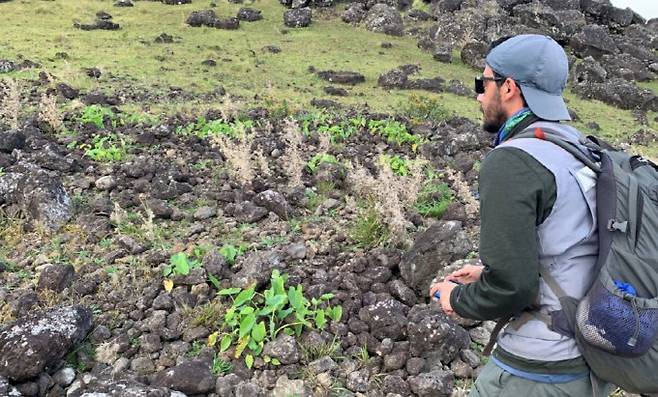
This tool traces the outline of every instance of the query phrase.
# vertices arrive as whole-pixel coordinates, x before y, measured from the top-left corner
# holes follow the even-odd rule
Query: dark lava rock
[[[365,24],[367,29],[374,32],[383,33],[395,36],[400,36],[403,34],[404,26],[402,18],[396,8],[383,4],[379,3],[371,7],[365,18]]]
[[[169,5],[174,5],[191,4],[192,2],[192,0],[162,0],[162,3]]]
[[[166,33],[163,33],[154,39],[155,44],[156,43],[173,43],[174,41],[173,36],[170,35]]]
[[[229,17],[231,18],[221,19],[216,19],[214,22],[214,27],[218,29],[230,30],[234,30],[239,29],[239,19],[234,17]]]
[[[441,62],[446,63],[450,63],[452,60],[452,52],[453,50],[451,46],[445,45],[439,45],[437,46],[436,46],[432,54],[433,58],[438,61]]]
[[[208,59],[203,61],[202,60],[201,64],[208,67],[215,67],[217,66],[217,62],[216,61],[211,59]]]
[[[422,21],[426,21],[434,19],[434,17],[430,14],[424,11],[417,9],[411,9],[407,14],[408,17],[415,20]]]
[[[371,334],[376,338],[380,339],[389,338],[395,341],[401,339],[404,334],[403,330],[407,323],[406,314],[409,308],[395,299],[389,298],[362,308],[359,312],[359,318],[369,325]]]
[[[613,54],[617,53],[617,45],[604,26],[596,25],[588,25],[583,28],[571,38],[570,45],[576,55],[582,58],[589,56],[591,56],[596,59],[600,59],[603,54]]]
[[[14,149],[22,149],[25,145],[25,136],[22,132],[14,130],[10,130],[8,131],[0,131],[0,152],[8,153],[12,153]]]
[[[91,105],[96,104],[106,106],[115,106],[120,104],[119,98],[114,96],[109,96],[102,93],[94,92],[85,95],[81,98],[82,102],[87,105]]]
[[[263,51],[264,50],[273,54],[277,54],[281,52],[281,48],[273,45],[270,45],[263,47]]]
[[[278,359],[283,364],[294,364],[299,362],[301,355],[295,337],[281,333],[276,339],[265,344],[263,351],[263,354]]]
[[[133,7],[134,5],[131,0],[120,0],[114,3],[115,8],[116,7]]]
[[[346,9],[343,13],[341,17],[344,22],[349,23],[356,24],[361,22],[365,18],[366,14],[365,4],[357,2],[349,4]]]
[[[440,361],[447,364],[453,360],[458,355],[461,350],[468,348],[470,342],[470,338],[468,332],[457,324],[451,319],[436,307],[432,307],[428,305],[417,305],[412,308],[408,316],[407,331],[411,355],[426,358],[432,362],[436,362]]]
[[[378,81],[378,86],[386,88],[392,88],[403,89],[407,87],[408,81],[408,74],[402,70],[398,69],[394,69],[379,76]]]
[[[110,20],[112,19],[112,15],[104,11],[99,11],[96,13],[96,17],[100,20]]]
[[[348,96],[349,94],[347,90],[343,88],[339,87],[328,86],[323,88],[324,92],[330,95],[339,96]]]
[[[200,394],[204,394],[209,392],[215,388],[215,379],[207,363],[199,360],[193,360],[161,371],[155,374],[151,385],[170,388],[184,393],[193,395]]]
[[[282,194],[273,190],[267,190],[260,193],[254,197],[254,203],[269,210],[269,211],[273,212],[283,220],[287,220],[292,216],[293,209]]]
[[[340,103],[337,102],[329,99],[323,99],[313,98],[310,103],[313,106],[317,108],[324,109],[332,109],[339,108],[341,107]]]
[[[37,290],[41,290],[48,289],[57,292],[61,292],[70,285],[75,277],[75,270],[73,266],[69,264],[51,264],[44,267],[39,276],[39,281],[37,286]]]
[[[572,67],[571,78],[573,83],[576,84],[586,82],[603,83],[607,78],[607,70],[591,57],[587,57],[581,62],[577,63]]]
[[[333,83],[354,85],[356,84],[365,82],[365,76],[361,74],[356,72],[346,71],[338,71],[328,70],[326,71],[321,71],[317,73],[318,77]]]
[[[89,68],[85,69],[85,71],[88,77],[95,78],[97,79],[100,78],[102,73],[101,73],[100,69],[93,67],[95,68]]]
[[[64,83],[58,83],[57,86],[57,91],[65,98],[70,100],[78,97],[80,93],[78,89],[73,88],[70,86]]]
[[[17,382],[35,377],[47,368],[57,363],[74,346],[85,338],[92,326],[92,314],[90,310],[81,306],[69,306],[57,308],[46,313],[32,315],[22,318],[0,330],[0,375],[5,377],[12,381]]]
[[[461,58],[464,64],[468,65],[475,69],[480,70],[484,70],[485,64],[485,58],[488,51],[488,45],[481,42],[474,41],[466,44],[462,49],[461,54]]]
[[[0,73],[7,73],[12,72],[16,70],[16,65],[14,62],[7,60],[0,60]]]
[[[601,83],[589,83],[585,82],[574,85],[573,90],[577,95],[587,99],[596,99],[614,106],[624,109],[632,109],[649,110],[654,111],[658,110],[658,98],[652,91],[640,88],[631,82],[617,78],[613,78]]]
[[[311,24],[312,20],[312,12],[310,8],[302,8],[298,9],[287,10],[284,14],[284,22],[285,26],[296,28],[303,27],[307,27]]]
[[[282,269],[285,265],[280,254],[273,250],[271,251],[261,251],[253,252],[247,255],[240,265],[240,269],[231,279],[233,286],[245,288],[255,283],[257,287],[264,285],[269,280],[272,269]]]
[[[252,22],[257,21],[263,19],[263,17],[261,11],[256,9],[248,8],[244,7],[246,8],[242,8],[238,11],[237,18],[244,21]]]
[[[411,389],[418,397],[447,397],[452,395],[453,387],[453,375],[451,371],[434,370],[427,373],[423,373],[417,376],[411,377],[407,379]]]
[[[186,21],[187,24],[194,27],[207,26],[211,27],[214,26],[215,20],[218,18],[213,10],[203,10],[199,11],[193,11],[188,17]]]
[[[41,170],[35,170],[28,175],[9,173],[0,179],[0,203],[18,204],[27,216],[31,226],[41,225],[52,231],[57,230],[72,217],[72,205],[71,200],[60,181],[52,177],[47,173]]]
[[[440,221],[431,226],[417,238],[412,247],[403,257],[399,266],[401,274],[406,284],[421,294],[427,293],[431,282],[439,270],[458,259],[464,258],[471,248],[460,222],[452,221]]]
[[[175,394],[167,388],[157,388],[152,386],[148,386],[135,380],[117,380],[92,378],[91,382],[87,384],[83,384],[82,388],[67,392],[65,396],[70,397],[94,396],[113,397],[139,397],[143,396],[156,397],[171,397],[175,395],[181,396],[179,392]]]

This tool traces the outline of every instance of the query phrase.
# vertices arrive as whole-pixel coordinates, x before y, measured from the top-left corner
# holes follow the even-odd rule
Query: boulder
[[[0,375],[5,377],[14,382],[18,382],[38,376],[44,370],[58,363],[72,347],[81,342],[91,330],[92,322],[92,314],[90,310],[81,306],[67,306],[54,309],[45,313],[38,313],[26,316],[7,326],[0,331]]]
[[[408,310],[407,306],[393,298],[388,298],[362,308],[359,312],[359,319],[364,322],[370,327],[370,331],[373,336],[378,339],[390,338],[395,341],[401,339],[404,334],[404,329],[407,323],[406,316]]]
[[[49,264],[44,267],[39,276],[39,282],[38,280],[37,290],[43,290],[47,289],[56,292],[61,292],[70,285],[75,277],[75,270],[73,266],[69,264]]]
[[[586,25],[577,33],[570,39],[570,45],[576,55],[582,58],[589,56],[591,56],[595,59],[600,59],[603,54],[614,54],[618,52],[616,44],[606,28],[599,25]]]
[[[300,8],[298,9],[287,10],[284,14],[284,22],[285,26],[294,28],[307,27],[311,24],[312,20],[312,12],[310,8]]]
[[[366,15],[366,11],[364,3],[354,2],[356,3],[350,3],[342,14],[341,17],[344,22],[349,23],[355,24],[359,23],[364,19]]]
[[[439,362],[448,363],[458,356],[460,351],[469,347],[470,339],[468,332],[443,313],[436,304],[428,305],[415,305],[410,311],[407,317],[408,323],[407,330],[408,338],[410,345],[410,352],[412,356],[425,358],[432,362]]]
[[[614,106],[624,109],[632,109],[649,110],[654,111],[658,110],[658,98],[652,91],[640,88],[631,82],[618,78],[614,78],[601,83],[584,83],[576,84],[573,88],[574,93],[586,99],[596,99]]]
[[[279,360],[283,364],[295,364],[300,361],[301,356],[297,342],[294,336],[288,335],[284,333],[280,333],[275,340],[266,343],[263,349],[263,354]]]
[[[354,85],[365,82],[365,76],[361,73],[349,71],[338,71],[328,70],[326,71],[321,71],[317,73],[318,77],[330,82],[334,83],[343,84]]]
[[[39,225],[52,232],[57,230],[67,222],[72,217],[72,205],[71,200],[60,181],[42,170],[37,168],[30,170],[29,174],[15,173],[8,173],[0,177],[0,203],[17,204],[28,219],[32,228]]]
[[[239,12],[238,10],[237,18],[244,21],[251,22],[257,21],[263,19],[263,17],[260,10],[257,10],[252,8],[248,8],[244,7],[246,8],[240,8]]]
[[[155,374],[151,383],[154,386],[163,387],[183,392],[183,393],[193,395],[207,393],[215,389],[215,379],[207,363],[199,360],[192,360],[161,371]]]
[[[463,63],[479,71],[484,70],[485,64],[485,58],[488,51],[488,45],[481,42],[475,41],[471,41],[465,45],[462,49],[461,54],[461,59]]]
[[[186,21],[187,24],[194,27],[206,26],[213,27],[217,17],[213,10],[202,10],[200,11],[193,11],[188,17]]]
[[[273,269],[280,269],[284,267],[281,256],[278,252],[272,250],[270,251],[258,251],[252,252],[241,262],[239,271],[231,278],[232,286],[244,288],[256,283],[257,288],[267,283],[270,278]]]
[[[407,380],[412,391],[419,397],[448,397],[452,395],[453,387],[453,375],[450,371],[438,370],[434,370],[427,373],[423,373],[417,376],[409,377]]]
[[[399,12],[393,7],[383,4],[375,4],[368,12],[365,19],[366,28],[371,31],[380,33],[384,33],[389,35],[402,36],[404,27],[402,18]]]
[[[453,221],[441,221],[434,224],[419,236],[410,250],[404,255],[400,264],[400,272],[406,284],[423,296],[427,294],[431,281],[435,276],[438,270],[448,265],[455,260],[465,257],[472,248],[462,227],[461,222]]]

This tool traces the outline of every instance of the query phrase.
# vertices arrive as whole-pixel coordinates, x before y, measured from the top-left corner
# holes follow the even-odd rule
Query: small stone
[[[426,360],[422,358],[416,357],[412,357],[407,361],[406,366],[406,370],[409,375],[417,375],[421,373],[425,364]]]
[[[75,372],[73,368],[65,367],[54,374],[52,378],[54,382],[64,388],[69,387],[75,379]]]
[[[291,259],[300,259],[300,260],[305,258],[307,254],[307,251],[306,247],[304,243],[295,243],[287,247],[286,252]]]
[[[321,373],[330,371],[338,366],[331,357],[326,356],[312,362],[308,364],[308,368],[312,373],[316,375]]]
[[[100,178],[95,181],[95,185],[97,189],[105,191],[106,190],[110,190],[117,186],[117,184],[116,180],[113,176],[109,175],[108,176],[104,176]]]
[[[195,220],[203,220],[211,218],[216,216],[217,214],[217,209],[213,207],[206,206],[202,207],[201,207],[196,210],[193,216]]]
[[[368,387],[369,375],[368,371],[364,369],[364,370],[357,371],[353,372],[348,375],[346,383],[346,387],[350,390],[354,392],[361,392],[363,393],[367,391]]]
[[[141,375],[147,375],[153,373],[155,370],[155,366],[152,360],[148,357],[138,357],[133,359],[130,365],[131,370]]]

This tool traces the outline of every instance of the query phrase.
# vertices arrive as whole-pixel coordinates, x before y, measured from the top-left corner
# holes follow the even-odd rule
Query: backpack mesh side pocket
[[[644,308],[638,303],[644,299],[609,291],[598,279],[587,295],[581,302],[578,308],[576,317],[577,331],[581,334],[584,341],[604,351],[627,357],[635,357],[645,354],[651,347],[658,334],[658,309]]]

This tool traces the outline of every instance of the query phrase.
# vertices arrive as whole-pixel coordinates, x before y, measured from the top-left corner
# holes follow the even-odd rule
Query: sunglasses
[[[503,81],[507,79],[504,77],[497,77],[477,76],[479,77],[475,77],[475,92],[478,94],[482,94],[486,91],[484,85],[485,81],[496,81],[494,82]]]

